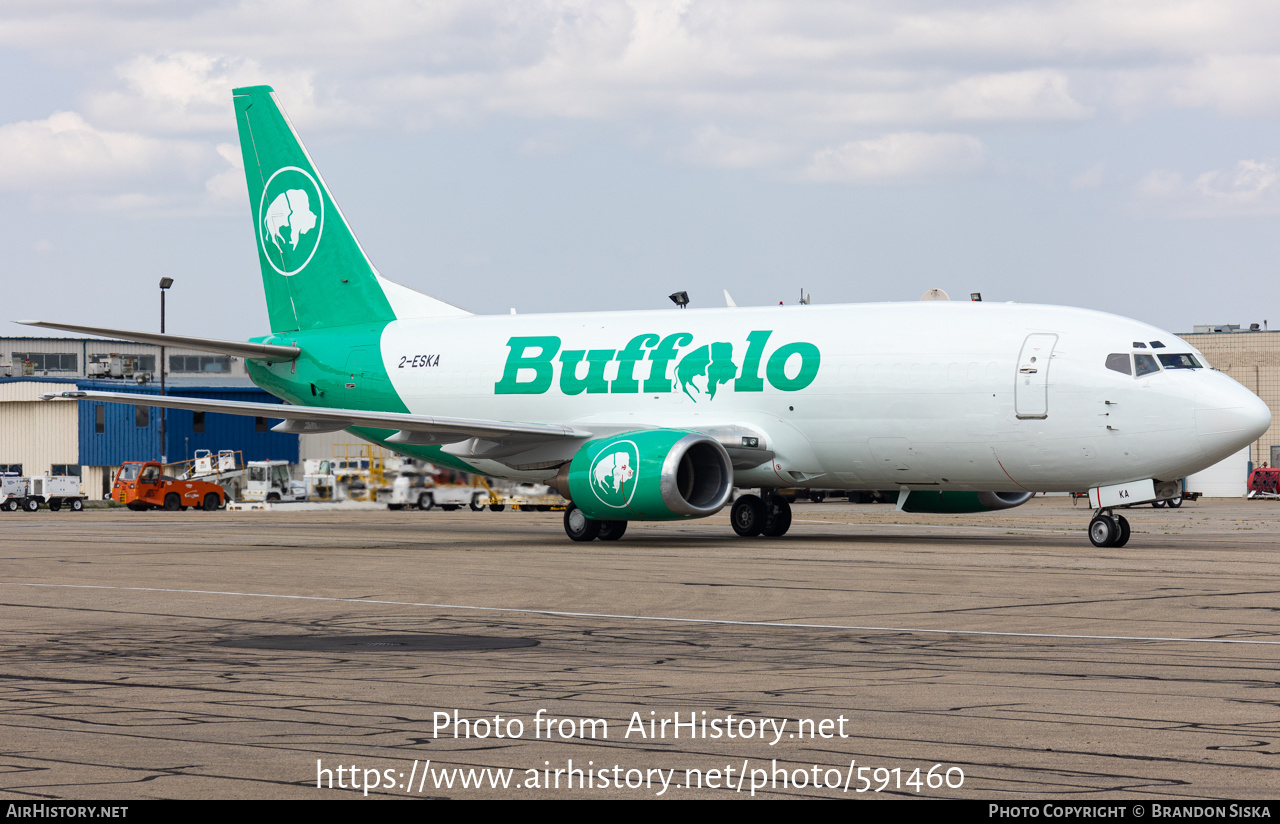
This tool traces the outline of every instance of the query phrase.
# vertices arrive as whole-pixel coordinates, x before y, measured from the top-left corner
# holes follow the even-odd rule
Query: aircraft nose
[[[1259,397],[1245,387],[1225,376],[1215,375],[1219,379],[1213,386],[1203,388],[1197,395],[1195,403],[1196,430],[1201,447],[1206,454],[1228,456],[1258,439],[1270,426],[1272,417],[1269,408]]]

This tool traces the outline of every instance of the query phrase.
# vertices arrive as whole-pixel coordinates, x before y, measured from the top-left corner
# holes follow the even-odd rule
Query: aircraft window
[[[1159,368],[1155,357],[1148,354],[1137,354],[1133,356],[1136,364],[1137,374],[1139,377],[1153,373],[1158,372]]]
[[[1192,354],[1186,353],[1181,354],[1161,354],[1158,356],[1161,364],[1167,369],[1190,369],[1203,368],[1197,359]]]
[[[1132,345],[1133,348],[1138,349],[1146,349],[1148,345],[1142,342],[1135,341]]]
[[[1152,349],[1166,348],[1162,342],[1158,341],[1151,341],[1150,344]]]
[[[1106,367],[1111,370],[1127,375],[1132,375],[1132,368],[1130,360],[1130,355],[1126,353],[1114,353],[1107,356],[1106,363]]]

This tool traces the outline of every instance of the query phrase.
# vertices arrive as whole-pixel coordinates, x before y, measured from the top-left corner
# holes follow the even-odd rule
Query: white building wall
[[[81,484],[83,493],[91,500],[99,500],[110,494],[110,486],[118,467],[81,466]]]
[[[74,464],[78,462],[78,403],[67,401],[40,401],[40,393],[67,391],[68,384],[27,381],[0,384],[0,464],[21,464],[25,475],[46,475],[53,464]]]

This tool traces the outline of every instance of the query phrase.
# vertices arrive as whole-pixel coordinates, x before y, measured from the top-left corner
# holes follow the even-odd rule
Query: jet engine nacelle
[[[1007,509],[1022,505],[1032,498],[1035,493],[1027,492],[980,492],[911,490],[901,507],[903,511],[917,513],[971,513]]]
[[[732,462],[723,445],[707,435],[683,430],[658,429],[624,433],[586,443],[557,477],[556,483],[561,494],[570,499],[589,518],[597,520],[669,520],[710,516],[720,510],[730,499],[733,482]]]

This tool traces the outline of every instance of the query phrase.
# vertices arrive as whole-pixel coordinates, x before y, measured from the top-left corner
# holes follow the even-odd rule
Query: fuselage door
[[[1048,416],[1047,392],[1049,367],[1058,336],[1050,333],[1033,333],[1025,339],[1018,361],[1015,389],[1015,416],[1020,419],[1042,419]]]

